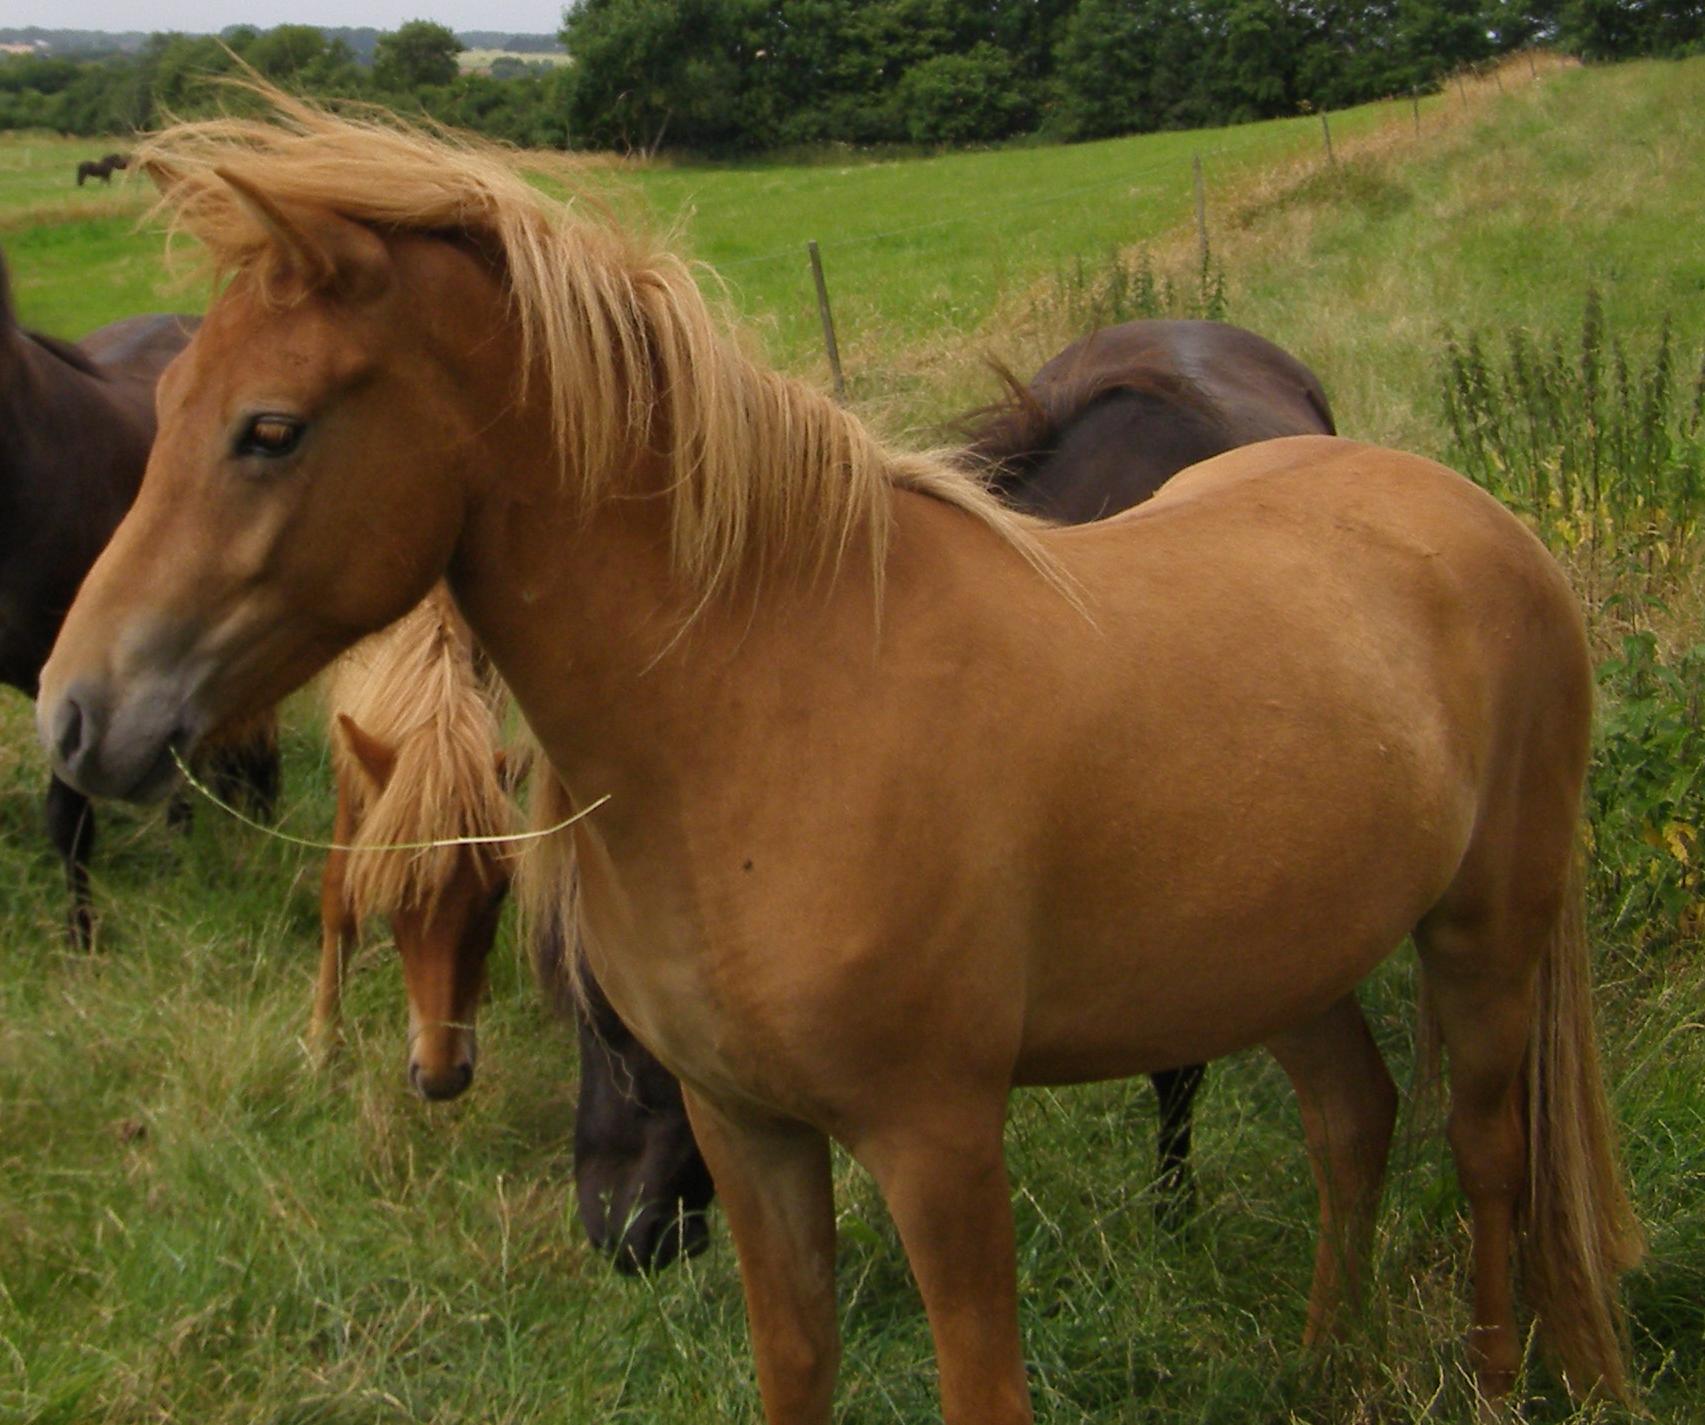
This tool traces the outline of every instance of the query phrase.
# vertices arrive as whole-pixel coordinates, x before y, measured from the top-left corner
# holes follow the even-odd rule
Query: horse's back
[[[1241,1048],[1346,994],[1451,889],[1485,822],[1513,795],[1528,795],[1511,770],[1540,767],[1549,812],[1568,821],[1584,775],[1591,681],[1579,611],[1558,568],[1521,523],[1471,483],[1427,460],[1325,437],[1300,437],[1237,450],[1182,473],[1146,506],[1098,525],[1048,532],[1047,540],[1083,591],[1089,613],[1041,621],[1027,654],[1048,667],[1046,707],[1011,707],[1004,729],[1036,773],[1033,785],[1005,773],[1013,805],[1042,809],[1040,838],[1014,848],[1007,863],[1033,866],[1038,927],[1021,1076],[1048,1079],[1131,1072]],[[1235,979],[1260,990],[1228,1008],[1223,988]]]
[[[1209,321],[1144,320],[1102,329],[1075,343],[1041,368],[1020,404],[980,433],[972,448],[984,459],[1007,464],[997,481],[1005,499],[1026,510],[1069,523],[1093,520],[1146,499],[1178,470],[1244,444],[1289,435],[1335,431],[1321,383],[1307,367],[1274,344],[1244,329]]]
[[[1090,588],[1101,582],[1112,596],[1128,582],[1122,566],[1137,561],[1149,578],[1170,573],[1173,605],[1199,625],[1216,608],[1235,620],[1237,604],[1263,595],[1296,619],[1324,596],[1371,615],[1382,609],[1394,626],[1443,632],[1458,619],[1483,632],[1494,613],[1499,623],[1536,619],[1568,647],[1584,649],[1584,621],[1565,576],[1537,538],[1494,498],[1457,473],[1423,457],[1330,436],[1293,436],[1241,447],[1181,471],[1148,503],[1093,530],[1049,532],[1075,562],[1078,547],[1091,554]],[[1211,559],[1216,578],[1187,577]],[[1142,618],[1167,617],[1151,604],[1139,611]]]
[[[1244,328],[1212,320],[1136,320],[1098,331],[1067,348],[1039,371],[1032,385],[1044,394],[1052,389],[1105,383],[1110,389],[1127,373],[1157,372],[1183,379],[1201,396],[1216,418],[1226,448],[1294,434],[1335,434],[1335,426],[1321,382],[1308,366],[1274,343]]]
[[[97,329],[77,343],[81,350],[109,376],[154,386],[166,366],[187,345],[200,321],[193,316],[170,314],[149,314],[122,319]]]

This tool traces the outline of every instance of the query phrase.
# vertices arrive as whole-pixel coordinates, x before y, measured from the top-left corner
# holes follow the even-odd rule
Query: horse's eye
[[[240,455],[255,455],[272,458],[286,456],[295,451],[305,427],[304,422],[292,416],[273,414],[262,414],[251,418],[237,441],[236,453]]]

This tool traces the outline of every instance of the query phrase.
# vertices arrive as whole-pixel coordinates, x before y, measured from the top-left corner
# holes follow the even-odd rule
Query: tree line
[[[168,115],[195,115],[222,101],[211,80],[246,66],[284,87],[324,97],[362,99],[429,114],[438,119],[526,147],[568,147],[568,104],[562,81],[567,67],[543,61],[499,58],[489,74],[460,72],[457,57],[464,45],[450,29],[430,21],[414,21],[370,37],[356,32],[361,49],[339,34],[308,25],[285,24],[264,31],[248,26],[232,27],[218,36],[151,34],[138,51],[95,60],[23,55],[0,61],[0,129],[42,128],[73,135],[117,134],[154,128]]]
[[[220,38],[152,35],[137,53],[97,61],[25,57],[0,62],[0,128],[39,127],[86,135],[150,127],[165,113],[189,114],[208,103],[206,77],[233,69],[233,54],[275,82],[325,96],[370,98],[528,146],[742,153],[830,143],[948,145],[995,142],[1029,134],[1068,140],[1271,118],[1433,88],[1454,70],[1539,43],[1595,60],[1705,52],[1705,0],[861,0],[581,0],[566,11],[560,35],[571,61],[562,67],[501,60],[490,74],[459,74],[455,34],[422,20],[376,37],[370,59],[313,26],[237,27]]]

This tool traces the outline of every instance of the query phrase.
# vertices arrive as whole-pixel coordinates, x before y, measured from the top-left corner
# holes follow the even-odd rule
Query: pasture
[[[42,765],[21,700],[0,706],[0,922],[7,929],[0,1043],[0,1418],[24,1421],[714,1421],[752,1418],[756,1408],[734,1261],[719,1223],[710,1254],[651,1283],[617,1279],[580,1239],[565,1182],[573,1065],[567,1031],[546,1020],[508,935],[495,957],[478,1085],[454,1105],[423,1105],[403,1083],[403,1003],[389,947],[370,943],[349,987],[349,1048],[327,1072],[314,1073],[301,1046],[315,961],[317,859],[201,812],[188,835],[168,834],[160,817],[114,810],[95,861],[103,940],[91,957],[63,945],[59,871],[37,827]],[[1601,290],[1608,328],[1642,351],[1668,316],[1684,369],[1705,340],[1705,275],[1696,241],[1705,195],[1698,131],[1705,62],[1524,75],[1428,100],[1417,139],[1407,103],[1342,117],[1338,170],[1326,170],[1313,117],[1255,129],[883,164],[652,170],[634,175],[648,203],[679,222],[790,368],[819,371],[802,239],[822,241],[856,397],[883,421],[927,428],[988,390],[975,356],[991,347],[1028,372],[1083,315],[1063,278],[1081,258],[1092,290],[1113,244],[1152,243],[1155,267],[1187,287],[1193,262],[1188,155],[1212,149],[1209,214],[1232,319],[1279,339],[1322,373],[1344,431],[1447,457],[1441,328],[1525,329],[1575,343],[1587,286]],[[1379,1233],[1377,1290],[1344,1348],[1313,1362],[1299,1355],[1314,1202],[1288,1086],[1267,1058],[1249,1054],[1215,1067],[1198,1108],[1199,1217],[1177,1241],[1155,1231],[1148,1188],[1153,1110],[1141,1083],[1019,1095],[1009,1133],[1028,1359],[1039,1419],[1062,1422],[1462,1419],[1466,1406],[1462,1211],[1446,1155],[1424,1109],[1402,1116]],[[1619,886],[1594,881],[1604,1053],[1652,1256],[1629,1284],[1637,1368],[1654,1418],[1681,1423],[1705,1413],[1705,1130],[1696,826],[1633,821],[1683,894],[1629,920]],[[0,229],[26,318],[69,336],[127,312],[200,300],[165,296],[156,237],[129,233],[138,189],[78,194],[68,174],[102,147],[23,137],[0,144]],[[930,1343],[895,1240],[867,1179],[841,1166],[842,1418],[861,1423],[931,1419]],[[1601,654],[1648,633],[1667,669],[1702,638],[1697,539],[1688,533],[1635,608],[1623,597],[1593,610]],[[329,775],[321,733],[301,703],[285,719],[285,826],[308,836],[330,828]],[[1366,989],[1367,1013],[1401,1083],[1409,1060],[1410,965],[1402,957]],[[1596,1406],[1572,1411],[1541,1364],[1526,1385],[1531,1421],[1610,1419]],[[1628,729],[1634,700],[1607,682],[1606,726]],[[1633,752],[1603,741],[1601,767]]]

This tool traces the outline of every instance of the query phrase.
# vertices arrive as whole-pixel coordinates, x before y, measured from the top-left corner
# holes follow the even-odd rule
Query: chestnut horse
[[[1084,523],[1142,502],[1179,470],[1237,446],[1283,435],[1336,433],[1324,389],[1311,369],[1265,338],[1231,325],[1212,321],[1143,320],[1098,330],[1064,348],[1025,385],[997,362],[1006,397],[969,417],[964,461],[980,469],[1008,505],[1063,523]],[[580,1070],[574,1141],[574,1166],[580,1217],[591,1241],[624,1271],[660,1267],[707,1244],[703,1213],[714,1189],[687,1121],[679,1084],[623,1023],[591,973],[578,966],[579,996],[570,992],[562,912],[546,908],[535,914],[534,957],[540,983],[559,1013],[576,1021]],[[1187,1216],[1194,1190],[1189,1168],[1192,1102],[1203,1072],[1195,1065],[1152,1073],[1159,1111],[1156,1214],[1164,1227],[1177,1228]],[[568,814],[541,784],[545,826]],[[531,876],[548,896],[552,875]]]
[[[337,795],[333,835],[322,878],[322,950],[310,1034],[311,1042],[325,1050],[337,1032],[343,981],[361,922],[373,914],[387,917],[402,962],[409,1009],[408,1081],[424,1098],[448,1100],[472,1082],[476,1053],[475,1023],[488,958],[511,875],[503,849],[464,838],[499,837],[511,821],[498,716],[500,696],[446,590],[440,586],[402,620],[341,656],[325,684]]]
[[[154,391],[159,374],[188,342],[197,319],[170,315],[134,316],[99,329],[76,346],[25,330],[15,321],[4,259],[0,256],[0,681],[34,698],[39,674],[78,586],[136,495],[155,430]],[[69,929],[74,943],[87,946],[94,930],[87,869],[95,845],[95,820],[86,798],[58,777],[51,777],[44,803],[48,833],[63,862],[70,896]],[[227,798],[241,791],[265,814],[276,792],[279,766],[270,716],[228,737],[209,769]]]
[[[1511,1265],[1572,1389],[1626,1394],[1617,1275],[1640,1255],[1594,1045],[1577,844],[1593,685],[1582,617],[1563,574],[1523,524],[1471,483],[1427,460],[1321,435],[1267,441],[1196,465],[1123,517],[1062,529],[1010,511],[963,469],[886,445],[830,399],[751,360],[705,303],[687,264],[583,202],[560,205],[525,182],[507,151],[337,115],[267,89],[268,115],[174,125],[143,150],[168,208],[228,275],[192,345],[162,382],[162,423],[140,499],[80,592],[44,674],[37,726],[63,774],[91,793],[143,799],[170,783],[173,755],[223,719],[274,701],[359,637],[408,611],[442,575],[577,807],[609,797],[573,834],[586,958],[623,1019],[679,1080],[738,1249],[763,1402],[771,1422],[827,1422],[838,1355],[831,1136],[872,1173],[895,1221],[933,1330],[944,1416],[955,1425],[1008,1425],[1031,1417],[1018,1325],[1013,1220],[1001,1137],[1012,1086],[1126,1076],[1268,1045],[1297,1088],[1322,1209],[1306,1339],[1329,1337],[1361,1284],[1397,1094],[1353,1003],[1354,988],[1412,932],[1451,1075],[1449,1138],[1473,1220],[1473,1372],[1488,1401],[1507,1394],[1522,1362]]]

